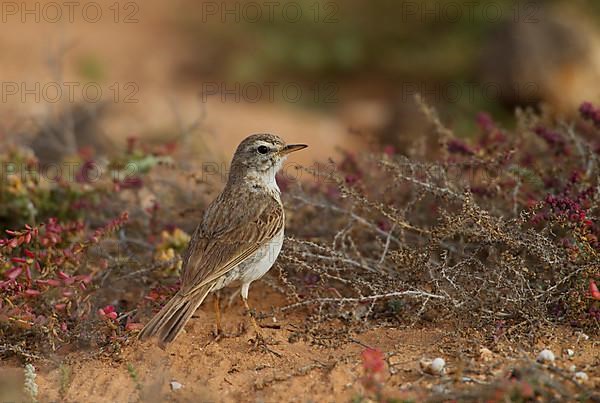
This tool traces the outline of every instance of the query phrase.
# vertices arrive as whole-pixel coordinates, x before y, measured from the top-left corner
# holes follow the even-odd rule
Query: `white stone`
[[[541,363],[551,363],[555,361],[555,356],[554,354],[551,350],[547,349],[543,349],[539,354],[537,358],[537,361]]]
[[[579,371],[574,374],[574,379],[577,381],[584,382],[589,380],[589,376],[584,372],[583,371]]]
[[[420,365],[423,371],[429,374],[434,375],[443,375],[445,368],[445,360],[441,358],[437,358],[431,361],[424,359],[420,360]]]
[[[445,360],[442,358],[438,358],[440,357],[436,358],[432,361],[431,366],[432,371],[438,373],[442,373],[445,367]]]
[[[171,390],[175,391],[180,389],[184,386],[182,384],[176,381],[171,381],[170,384]]]

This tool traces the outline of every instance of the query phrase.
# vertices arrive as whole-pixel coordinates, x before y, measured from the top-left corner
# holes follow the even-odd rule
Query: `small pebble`
[[[432,361],[431,366],[432,371],[436,372],[441,374],[444,370],[445,366],[445,361],[443,358],[439,358],[439,357]]]
[[[432,361],[424,360],[420,360],[420,366],[424,372],[433,375],[441,375],[444,373],[445,365],[445,360],[438,357]]]
[[[579,371],[574,374],[574,378],[575,380],[580,382],[584,382],[589,380],[589,376],[584,372],[583,371]]]
[[[573,350],[571,349],[566,349],[566,355],[570,358],[572,358],[574,355],[575,354]]]
[[[171,381],[170,384],[171,390],[175,391],[180,389],[184,386],[182,384],[176,381]]]
[[[548,349],[543,349],[539,354],[537,358],[537,361],[541,363],[550,363],[554,362],[555,358],[555,356],[553,352]]]
[[[488,362],[492,360],[494,355],[494,353],[490,350],[487,348],[483,347],[479,350],[480,354],[480,359],[485,362]]]
[[[571,372],[575,372],[576,371],[576,367],[575,365],[571,365],[569,368],[570,373]]]

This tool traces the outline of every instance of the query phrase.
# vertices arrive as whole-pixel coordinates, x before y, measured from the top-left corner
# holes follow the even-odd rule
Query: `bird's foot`
[[[273,340],[268,340],[259,332],[257,332],[254,338],[249,340],[249,342],[251,345],[251,351],[260,351],[264,353],[269,353],[274,355],[281,359],[282,355],[276,351],[272,350],[268,345],[278,344]]]
[[[252,350],[259,350],[270,353],[280,358],[282,357],[282,355],[268,347],[268,344],[262,333],[261,329],[255,318],[255,312],[249,307],[246,299],[242,297],[246,310],[246,314],[250,317],[250,321],[256,333],[255,339],[249,339],[252,346]]]
[[[231,329],[227,333],[224,329],[214,328],[210,333],[210,338],[208,341],[207,346],[213,343],[217,343],[222,340],[232,338],[237,338],[243,335],[246,331],[245,327],[242,323],[237,329]]]
[[[223,329],[216,327],[218,328],[213,329],[212,333],[213,341],[216,342],[217,342],[222,339],[229,337],[230,336],[226,333],[225,333]]]

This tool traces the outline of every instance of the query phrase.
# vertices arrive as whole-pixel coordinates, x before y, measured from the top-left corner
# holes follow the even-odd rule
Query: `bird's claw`
[[[270,343],[265,339],[261,333],[256,333],[255,337],[249,340],[252,347],[251,348],[252,351],[257,351],[259,350],[265,353],[270,353],[280,358],[283,356],[281,354],[273,350],[269,346],[269,344],[277,344],[274,342]]]
[[[227,338],[228,336],[222,329],[218,328],[217,328],[212,331],[213,341],[217,342],[223,338]]]

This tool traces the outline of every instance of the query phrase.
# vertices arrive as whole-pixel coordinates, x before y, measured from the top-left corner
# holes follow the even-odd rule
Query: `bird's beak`
[[[302,144],[289,144],[291,145],[287,145],[280,150],[278,154],[282,156],[286,155],[293,152],[301,150],[309,146]]]

